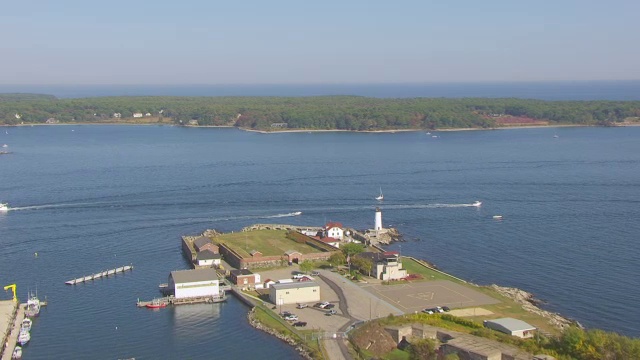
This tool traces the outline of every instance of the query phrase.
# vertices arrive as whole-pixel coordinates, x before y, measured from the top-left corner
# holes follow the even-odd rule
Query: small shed
[[[197,265],[200,266],[219,266],[221,262],[221,255],[213,252],[209,250],[204,250],[197,253]]]
[[[230,279],[234,284],[244,288],[249,287],[255,287],[256,285],[261,283],[260,274],[254,273],[247,269],[238,269],[236,270],[231,270],[229,276]]]
[[[526,339],[527,338],[531,338],[534,336],[536,328],[533,326],[521,320],[513,318],[499,318],[501,319],[487,320],[484,321],[484,326],[488,328],[508,334],[514,336]]]

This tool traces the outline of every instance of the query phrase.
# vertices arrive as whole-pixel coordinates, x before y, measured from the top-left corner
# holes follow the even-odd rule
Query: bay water
[[[213,228],[227,233],[255,223],[283,223],[319,226],[328,221],[339,221],[349,227],[372,228],[376,206],[382,207],[384,225],[398,228],[407,241],[389,247],[436,264],[443,270],[479,284],[497,284],[522,288],[545,300],[545,307],[577,320],[586,325],[640,337],[640,311],[637,307],[640,242],[640,128],[549,128],[487,131],[380,133],[293,133],[261,134],[229,128],[186,128],[167,126],[68,126],[3,127],[0,139],[14,153],[0,156],[0,202],[9,202],[12,210],[0,214],[0,285],[16,283],[21,300],[33,290],[50,303],[35,322],[25,358],[157,359],[162,358],[297,358],[295,351],[280,341],[250,327],[245,319],[248,309],[233,297],[223,304],[183,306],[156,311],[135,308],[136,300],[157,297],[157,285],[166,281],[170,271],[189,267],[180,250],[180,236]],[[130,263],[136,267],[132,272],[78,286],[65,286],[64,281]],[[381,204],[375,200],[381,186],[385,199]],[[480,208],[467,206],[477,200],[484,202]],[[503,221],[493,220],[493,215],[503,215]]]

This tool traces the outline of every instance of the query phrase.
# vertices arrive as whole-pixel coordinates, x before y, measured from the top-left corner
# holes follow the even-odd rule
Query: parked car
[[[451,309],[449,307],[445,306],[442,307],[442,308],[445,312],[449,312]]]
[[[285,317],[284,319],[288,321],[297,321],[299,320],[297,316],[292,314],[290,315]]]
[[[323,308],[327,309],[331,309],[335,307],[335,305],[330,303]]]
[[[433,309],[429,308],[426,308],[422,310],[423,313],[430,314],[434,314],[434,313]]]
[[[335,315],[337,314],[337,311],[333,309],[328,311],[324,314],[328,316]]]
[[[293,326],[298,327],[305,327],[307,324],[307,322],[300,321],[293,323]]]
[[[294,274],[292,278],[295,279],[300,279],[304,277],[306,275],[302,274]]]
[[[322,308],[323,309],[330,305],[332,305],[328,302],[324,302],[320,303],[318,307]]]
[[[288,311],[285,311],[280,314],[284,317],[286,317],[294,314],[292,314],[292,313]]]
[[[318,276],[321,274],[317,271],[313,271],[312,273],[311,271],[311,276]]]
[[[438,306],[436,307],[435,308],[435,312],[439,313],[443,313],[444,311],[444,309],[442,307]]]
[[[296,308],[301,309],[306,308],[309,306],[306,304],[297,304]]]
[[[323,303],[321,302],[314,304],[313,307],[319,308],[321,307]]]

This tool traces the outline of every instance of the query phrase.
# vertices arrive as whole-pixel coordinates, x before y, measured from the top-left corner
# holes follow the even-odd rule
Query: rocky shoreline
[[[285,335],[281,334],[273,329],[265,326],[261,323],[255,318],[255,307],[249,311],[247,315],[248,323],[253,327],[277,338],[291,346],[305,359],[309,360],[313,360],[313,358],[305,348],[295,340]]]
[[[535,298],[533,294],[517,288],[504,287],[494,284],[487,286],[504,296],[513,300],[522,305],[523,309],[529,312],[534,313],[547,319],[548,319],[549,324],[561,330],[568,328],[566,327],[575,326],[582,327],[577,321],[564,317],[559,314],[544,310],[538,307],[540,305],[541,301]]]

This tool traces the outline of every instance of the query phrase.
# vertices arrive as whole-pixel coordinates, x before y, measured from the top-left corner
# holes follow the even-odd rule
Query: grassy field
[[[463,282],[458,280],[453,277],[434,270],[423,265],[410,258],[402,257],[402,265],[404,269],[406,269],[408,274],[418,274],[422,275],[423,279],[421,280],[412,280],[415,281],[442,280],[448,280],[457,283],[462,284],[466,284]]]
[[[320,251],[308,245],[299,243],[285,237],[286,230],[254,230],[256,231],[240,232],[222,235],[214,239],[218,242],[226,244],[243,257],[250,257],[249,251],[256,250],[261,252],[265,256],[280,256],[289,250],[296,250],[303,254],[316,252]]]

